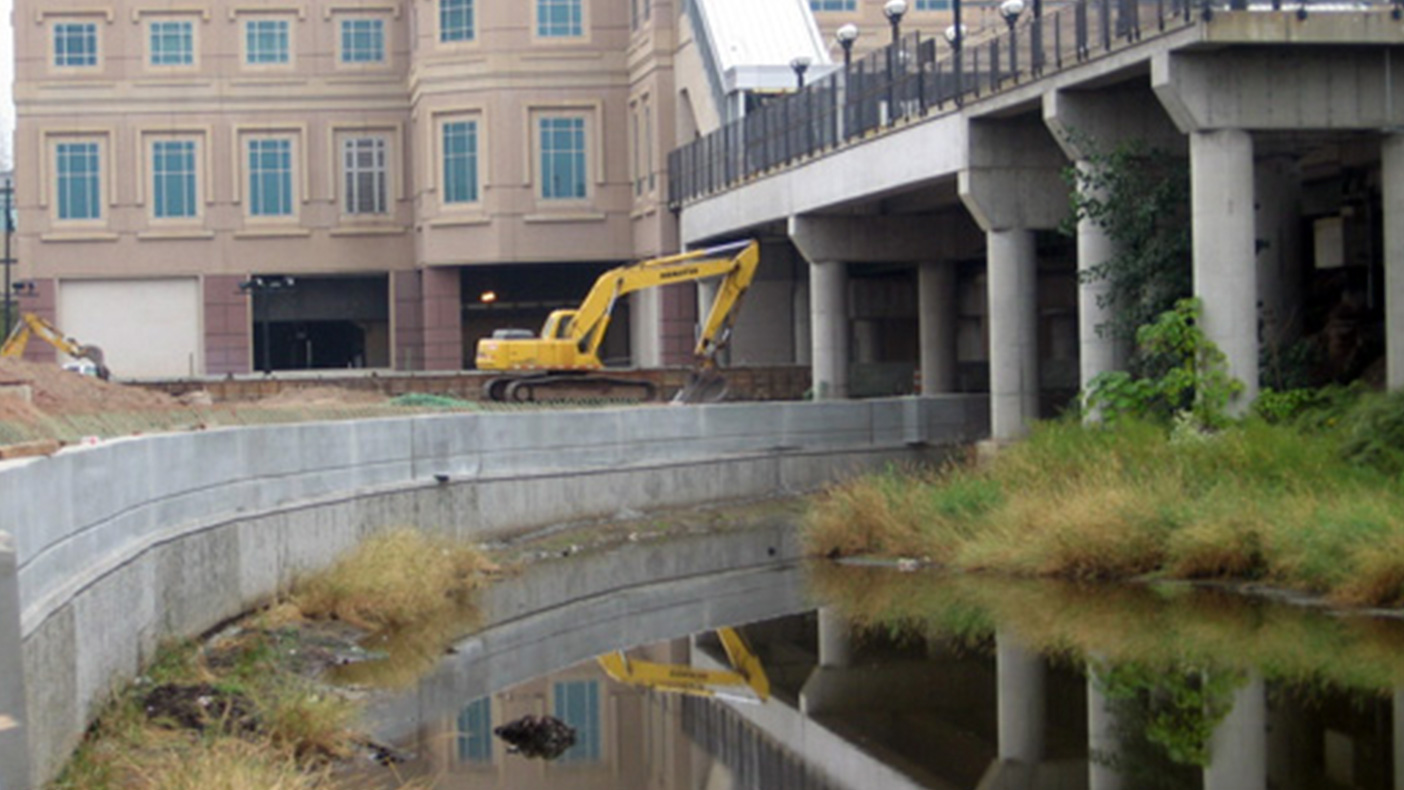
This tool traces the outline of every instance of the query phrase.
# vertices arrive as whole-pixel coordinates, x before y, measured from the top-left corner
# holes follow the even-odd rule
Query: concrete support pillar
[[[808,276],[810,267],[804,266],[799,270],[805,273],[803,279],[797,279],[792,296],[792,314],[794,318],[795,357],[794,362],[798,365],[811,365],[813,345],[810,302],[811,298],[811,290]]]
[[[1404,388],[1404,134],[1392,133],[1384,136],[1381,144],[1384,228],[1387,387],[1391,390]]]
[[[999,631],[996,636],[997,710],[998,757],[1003,761],[1015,761],[1028,766],[1036,766],[1042,761],[1044,754],[1045,708],[1045,667],[1040,655],[1020,643],[1018,639],[1007,632]]]
[[[849,336],[847,305],[848,280],[847,265],[841,262],[812,263],[810,270],[810,298],[813,396],[815,400],[842,399],[848,396]]]
[[[1115,245],[1101,226],[1093,220],[1082,218],[1077,224],[1077,254],[1080,279],[1078,299],[1080,387],[1085,390],[1092,379],[1103,373],[1125,369],[1131,351],[1129,342],[1116,339],[1097,329],[1112,320],[1115,312],[1113,305],[1103,303],[1111,288],[1105,279],[1087,280],[1086,273],[1111,259],[1115,253]],[[1076,163],[1079,170],[1086,170],[1092,166],[1085,160]]]
[[[25,679],[22,654],[21,613],[17,574],[17,554],[12,538],[6,533],[0,532],[0,790],[27,790],[30,786],[29,765],[26,724],[27,720]]]
[[[1393,783],[1394,790],[1404,790],[1404,686],[1395,687],[1392,709]]]
[[[957,386],[957,270],[953,261],[923,262],[918,267],[919,356],[921,393],[928,395],[956,392]]]
[[[1235,690],[1232,709],[1215,730],[1210,741],[1211,764],[1203,771],[1204,790],[1267,790],[1267,711],[1265,687],[1262,677],[1255,673],[1246,685]]]
[[[852,656],[851,634],[849,624],[831,605],[818,609],[818,650],[819,666],[826,668],[845,668],[851,666]]]
[[[1037,321],[1037,262],[1034,231],[1025,229],[992,230],[987,233],[991,427],[994,440],[1010,440],[1022,437],[1038,414],[1039,380]]]
[[[1255,243],[1257,247],[1257,289],[1261,309],[1260,318],[1262,326],[1260,341],[1266,345],[1264,358],[1271,361],[1273,352],[1283,352],[1301,336],[1302,255],[1299,237],[1301,183],[1299,170],[1293,157],[1277,156],[1260,161],[1255,164]]]
[[[1121,747],[1115,734],[1116,719],[1109,706],[1109,702],[1100,690],[1095,668],[1089,664],[1087,671],[1088,752],[1091,757],[1089,761],[1089,790],[1123,790],[1122,776],[1108,764],[1106,759],[1116,754]]]
[[[1258,393],[1257,278],[1256,274],[1253,145],[1251,134],[1238,128],[1194,132],[1190,139],[1194,293],[1203,303],[1202,325],[1206,334],[1226,356],[1230,375],[1243,383],[1243,392],[1229,407],[1231,413],[1244,413]]]
[[[663,365],[662,289],[640,290],[630,295],[631,364],[637,367],[654,368]]]
[[[881,327],[878,321],[867,319],[860,319],[852,322],[853,340],[853,359],[856,363],[863,364],[875,363],[880,361],[881,349]]]

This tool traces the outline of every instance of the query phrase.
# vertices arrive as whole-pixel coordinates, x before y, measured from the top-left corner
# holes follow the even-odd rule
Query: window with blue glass
[[[385,138],[377,136],[346,138],[342,143],[343,163],[343,178],[345,190],[345,211],[349,214],[383,214],[387,212],[387,143]]]
[[[98,142],[73,142],[56,144],[56,156],[58,220],[95,220],[101,218],[100,148]]]
[[[478,122],[471,120],[445,122],[442,127],[443,173],[444,186],[443,199],[445,203],[469,203],[479,201],[478,174]]]
[[[440,41],[445,42],[467,41],[475,39],[474,0],[440,0]]]
[[[492,759],[491,699],[483,696],[463,708],[457,716],[457,755],[459,763],[490,763]]]
[[[599,762],[601,754],[601,726],[599,704],[599,682],[592,680],[556,682],[553,689],[553,712],[556,717],[576,730],[576,743],[558,759],[563,763]]]
[[[539,142],[541,189],[541,197],[547,199],[584,199],[587,195],[585,121],[583,117],[547,117],[539,119]]]
[[[154,66],[168,66],[191,65],[194,61],[194,34],[193,23],[188,20],[176,20],[172,21],[152,21],[149,28],[150,44],[150,64]]]
[[[920,11],[942,11],[951,9],[951,0],[916,0],[915,6],[915,10]]]
[[[378,63],[385,61],[384,34],[383,19],[341,19],[341,63]]]
[[[153,202],[154,217],[162,219],[192,218],[197,216],[196,188],[196,146],[192,140],[176,141],[154,141],[152,148]]]
[[[261,217],[292,216],[293,210],[292,140],[286,138],[270,137],[249,139],[248,144],[249,211],[252,216]]]
[[[54,65],[60,67],[89,67],[97,65],[97,28],[95,23],[60,23],[54,25]]]
[[[541,37],[578,37],[583,35],[583,0],[537,0],[537,35]]]
[[[856,0],[810,0],[810,6],[813,11],[854,11],[856,8]]]
[[[245,62],[251,65],[270,65],[287,64],[290,59],[289,24],[287,20],[255,19],[245,21]]]

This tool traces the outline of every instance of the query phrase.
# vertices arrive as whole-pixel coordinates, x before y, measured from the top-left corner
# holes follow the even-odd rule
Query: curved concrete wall
[[[466,538],[663,506],[680,506],[804,491],[868,466],[924,456],[987,435],[988,409],[983,396],[954,396],[826,403],[738,404],[696,407],[474,414],[244,428],[134,438],[67,450],[51,457],[0,464],[0,528],[15,535],[12,552],[0,540],[0,790],[23,790],[26,777],[36,785],[53,776],[108,693],[134,676],[163,636],[199,634],[271,596],[297,573],[318,568],[377,528],[408,523]],[[23,664],[23,672],[6,671],[6,662]],[[25,726],[5,728],[6,716]]]

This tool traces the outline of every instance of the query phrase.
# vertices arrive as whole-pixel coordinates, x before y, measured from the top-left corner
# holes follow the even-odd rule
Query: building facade
[[[664,0],[535,0],[525,3],[443,0],[257,1],[177,5],[126,0],[104,3],[20,1],[16,6],[20,277],[34,286],[22,307],[55,318],[66,333],[104,346],[119,376],[139,377],[325,367],[457,369],[467,365],[472,335],[490,327],[536,320],[552,307],[577,301],[599,270],[676,247],[671,218],[660,209],[661,169],[671,138],[672,4]]]

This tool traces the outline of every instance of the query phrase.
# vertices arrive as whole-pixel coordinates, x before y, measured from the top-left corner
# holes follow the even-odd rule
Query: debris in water
[[[538,716],[529,714],[496,728],[493,733],[509,744],[509,753],[518,753],[529,758],[553,760],[565,753],[577,741],[575,728],[552,716]]]

